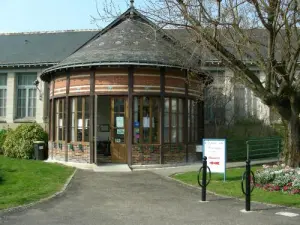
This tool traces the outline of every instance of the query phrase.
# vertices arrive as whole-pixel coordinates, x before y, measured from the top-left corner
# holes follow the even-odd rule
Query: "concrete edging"
[[[77,171],[77,168],[75,168],[74,172],[71,174],[61,189],[61,190],[55,193],[48,197],[40,199],[41,200],[36,201],[26,204],[18,206],[5,209],[0,210],[0,216],[7,213],[19,212],[29,208],[36,205],[40,203],[42,203],[54,198],[55,197],[59,196],[64,193],[67,188],[69,185],[74,176]]]

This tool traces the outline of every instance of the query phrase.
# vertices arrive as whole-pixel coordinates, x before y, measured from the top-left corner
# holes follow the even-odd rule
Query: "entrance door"
[[[127,138],[127,133],[126,129],[127,125],[127,101],[125,97],[112,97],[111,100],[111,156],[112,162],[125,163],[127,163],[127,144],[126,146]]]

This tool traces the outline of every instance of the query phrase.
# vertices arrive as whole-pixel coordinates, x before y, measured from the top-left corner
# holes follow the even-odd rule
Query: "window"
[[[189,142],[195,142],[199,141],[198,138],[198,105],[196,101],[194,100],[188,100],[188,119],[189,117],[188,124],[188,130]]]
[[[5,74],[0,74],[0,117],[5,117],[6,115],[6,106],[7,90],[7,75]]]
[[[245,106],[246,102],[245,93],[245,88],[243,87],[234,87],[234,112],[235,116],[237,119],[241,119],[246,117],[246,110]]]
[[[36,81],[37,75],[35,74],[30,73],[26,74],[18,74],[17,81],[17,118],[35,117],[36,113],[36,88],[34,84],[35,79]]]
[[[73,142],[89,142],[89,126],[90,128],[89,119],[89,98],[87,97],[73,97],[75,98],[71,98],[70,106],[71,116],[71,121],[70,126],[71,124],[71,129],[70,136],[71,134],[70,140]]]
[[[134,97],[133,124],[133,143],[159,143],[159,126],[160,98],[152,97]]]
[[[164,107],[165,107],[164,118],[164,142],[167,143],[174,143],[183,142],[183,101],[182,99],[172,98],[165,98],[165,102]]]
[[[65,140],[65,103],[65,99],[56,99],[55,102],[55,140],[57,141],[61,141]]]
[[[119,97],[117,97],[113,99],[113,116],[114,120],[113,125],[113,139],[114,143],[126,143],[125,137],[126,121],[125,112],[126,106],[126,102],[125,98]]]
[[[205,89],[204,93],[204,97],[205,101],[204,102],[204,113],[205,121],[212,123],[213,121],[213,123],[218,122],[216,123],[221,124],[225,122],[225,116],[226,98],[222,93],[223,88],[210,87],[209,89]]]

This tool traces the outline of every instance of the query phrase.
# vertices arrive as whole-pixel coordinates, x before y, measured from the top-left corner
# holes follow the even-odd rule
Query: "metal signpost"
[[[206,201],[206,188],[209,183],[211,179],[211,173],[210,169],[207,165],[207,157],[204,157],[203,160],[203,165],[199,170],[198,176],[197,177],[198,183],[202,190],[202,196],[201,200],[204,201]],[[207,182],[207,180],[207,169],[209,172],[209,177]],[[202,178],[201,180],[201,176],[202,174]]]
[[[251,204],[250,206],[251,200],[251,193],[253,192],[255,185],[255,179],[254,174],[251,170],[250,160],[247,160],[246,163],[246,170],[243,175],[242,177],[241,186],[242,191],[245,196],[245,209],[246,211],[250,211],[251,209]],[[244,180],[245,182],[246,190],[245,189],[244,184]],[[252,188],[251,185],[251,181],[252,183]]]

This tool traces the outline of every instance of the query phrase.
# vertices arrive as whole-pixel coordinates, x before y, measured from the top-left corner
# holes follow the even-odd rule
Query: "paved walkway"
[[[7,225],[79,225],[103,225],[107,224],[112,225],[136,225],[134,224],[164,225],[168,224],[173,225],[216,225],[220,224],[225,225],[229,224],[262,225],[266,225],[270,224],[275,225],[299,225],[299,221],[300,217],[288,217],[274,214],[281,211],[287,211],[296,213],[300,213],[300,210],[294,210],[269,206],[260,204],[253,204],[252,207],[256,211],[248,213],[243,213],[239,211],[244,208],[244,203],[238,200],[209,195],[207,198],[210,202],[204,203],[199,202],[201,194],[199,189],[181,184],[175,181],[149,171],[137,171],[125,173],[97,173],[86,170],[79,170],[75,176],[67,190],[63,195],[23,211],[14,213],[0,214],[0,224]]]

